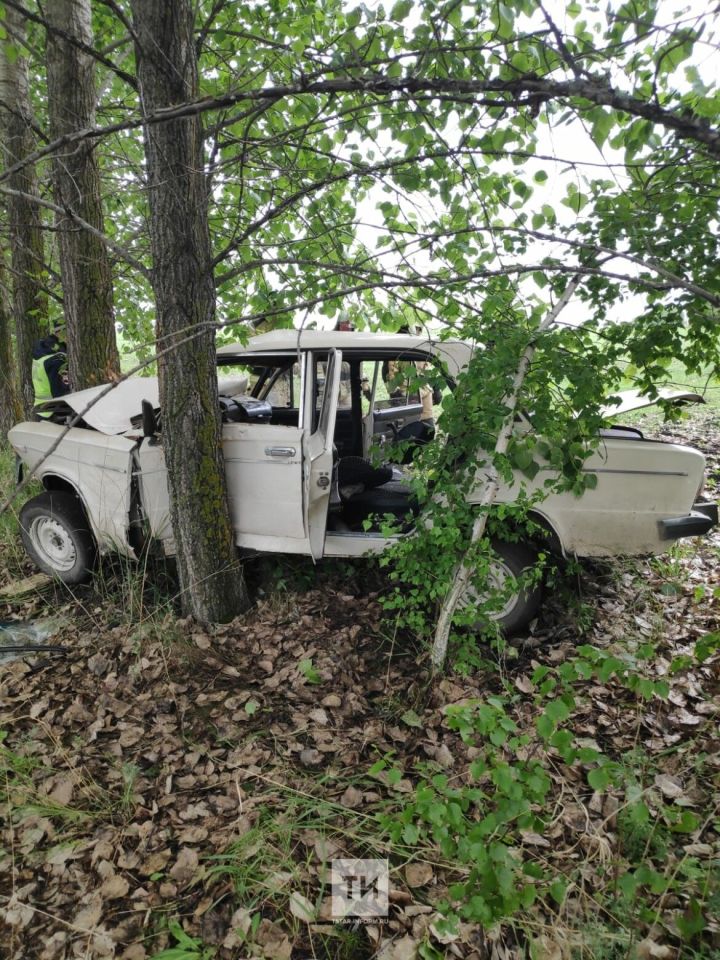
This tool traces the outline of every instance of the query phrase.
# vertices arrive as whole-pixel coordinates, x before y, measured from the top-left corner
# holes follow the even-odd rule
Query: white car
[[[369,519],[390,513],[412,526],[414,508],[412,494],[398,465],[377,469],[368,458],[378,448],[392,465],[394,441],[409,437],[423,443],[433,435],[417,396],[396,396],[392,371],[435,363],[450,386],[469,360],[474,346],[466,341],[435,341],[413,335],[287,330],[256,336],[246,345],[224,346],[218,350],[219,386],[228,491],[237,547],[243,550],[303,554],[314,557],[357,557],[384,550],[390,542]],[[21,512],[22,537],[27,552],[40,568],[71,584],[87,578],[98,553],[116,551],[133,558],[152,540],[168,555],[174,554],[161,430],[157,421],[158,387],[155,378],[136,377],[123,382],[89,407],[104,388],[88,389],[41,405],[50,418],[13,426],[8,437],[20,460],[38,477],[47,491],[26,503]],[[533,516],[546,532],[549,545],[563,555],[582,557],[659,554],[667,550],[676,538],[706,533],[718,520],[715,504],[696,503],[704,482],[704,455],[689,447],[644,438],[638,429],[610,426],[583,468],[597,475],[597,485],[579,497],[570,492],[551,494],[534,508]],[[506,631],[523,627],[536,612],[540,590],[518,587],[496,616]],[[498,582],[511,582],[533,559],[532,544],[496,544]],[[82,414],[82,424],[71,429],[49,456],[70,415]],[[512,501],[521,489],[519,481],[500,490],[499,501]],[[549,468],[542,468],[532,483],[522,478],[529,492],[545,483]],[[479,503],[483,490],[482,472],[470,500]],[[619,406],[621,412],[644,403],[636,398]],[[518,429],[531,429],[521,418]]]

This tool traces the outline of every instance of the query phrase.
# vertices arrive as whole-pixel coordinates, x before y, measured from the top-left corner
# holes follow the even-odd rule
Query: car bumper
[[[658,523],[661,540],[672,540],[680,538],[705,534],[714,526],[718,524],[718,505],[709,503],[696,503],[688,515],[664,520]]]

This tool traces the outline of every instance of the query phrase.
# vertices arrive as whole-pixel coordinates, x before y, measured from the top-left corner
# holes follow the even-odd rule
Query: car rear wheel
[[[49,491],[37,496],[25,504],[20,513],[21,536],[26,552],[40,569],[70,585],[82,583],[90,577],[96,556],[95,543],[82,507],[79,501],[73,494],[63,491]]]
[[[495,556],[490,572],[491,588],[496,589],[509,590],[502,608],[488,613],[488,618],[499,625],[504,634],[510,635],[526,628],[537,613],[542,599],[542,589],[540,583],[518,584],[524,573],[533,567],[538,556],[531,546],[523,542],[511,543],[500,541],[493,541],[492,545]],[[478,590],[470,584],[460,602],[461,607],[477,602],[481,597]],[[469,629],[481,629],[485,625],[482,620],[478,620]]]

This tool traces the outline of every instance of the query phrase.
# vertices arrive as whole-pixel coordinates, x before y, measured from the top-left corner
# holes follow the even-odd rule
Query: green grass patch
[[[25,575],[26,556],[20,540],[18,516],[22,503],[41,490],[39,484],[33,483],[10,505],[12,506],[0,515],[0,586]],[[7,444],[0,444],[0,488],[3,492],[2,502],[14,492],[16,467],[15,454]]]

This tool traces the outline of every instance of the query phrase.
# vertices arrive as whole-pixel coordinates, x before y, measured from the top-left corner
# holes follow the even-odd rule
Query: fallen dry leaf
[[[407,881],[411,887],[418,887],[430,883],[433,878],[433,870],[430,864],[422,862],[416,862],[407,865],[405,869],[405,876]]]
[[[128,881],[122,876],[118,874],[114,874],[106,879],[102,884],[100,888],[100,895],[109,900],[125,897],[128,892],[130,886]]]
[[[673,960],[677,955],[677,951],[669,946],[660,944],[649,938],[646,938],[637,943],[635,950],[637,960]]]
[[[290,894],[289,903],[290,912],[298,919],[306,923],[312,923],[316,918],[316,912],[312,903],[301,892],[295,891]]]
[[[415,960],[418,954],[419,943],[415,939],[407,935],[398,940],[386,940],[383,945],[377,956],[377,960]]]
[[[185,885],[191,881],[198,870],[199,862],[198,853],[193,849],[189,847],[182,847],[175,862],[168,872],[171,877],[181,885]]]
[[[14,928],[21,929],[27,926],[33,918],[35,911],[28,905],[20,901],[15,893],[13,894],[5,906],[1,915],[7,925]]]
[[[684,792],[683,786],[677,779],[666,774],[657,774],[654,779],[655,785],[660,789],[664,796],[673,799],[682,796]]]
[[[97,895],[90,903],[80,909],[75,916],[73,920],[73,925],[83,931],[91,931],[98,923],[102,914],[102,901]]]
[[[52,802],[60,806],[68,806],[71,802],[74,790],[74,782],[72,778],[68,776],[60,779],[48,795],[48,799]]]

